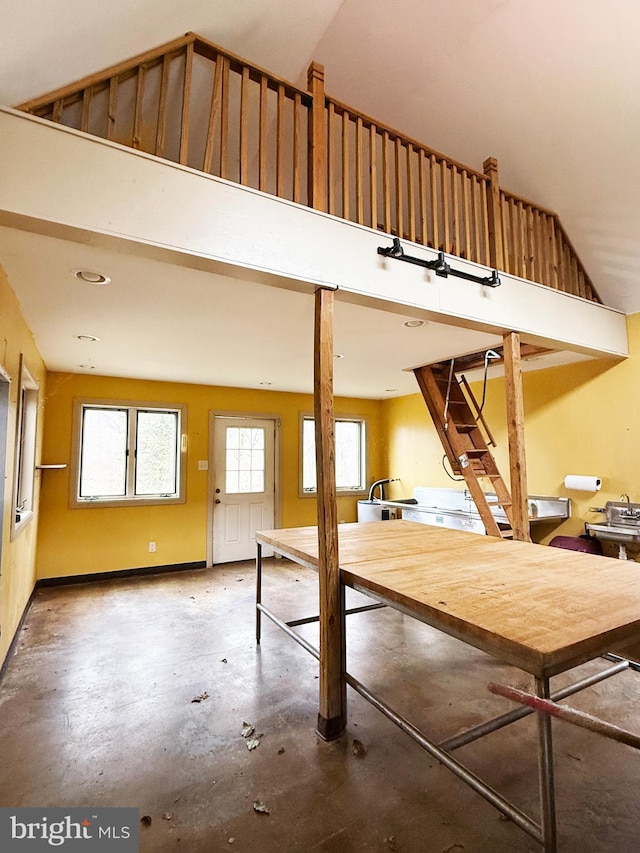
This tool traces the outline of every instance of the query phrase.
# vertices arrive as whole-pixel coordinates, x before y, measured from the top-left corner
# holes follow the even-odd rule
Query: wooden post
[[[517,333],[512,332],[504,335],[505,394],[506,399],[510,470],[513,528],[513,538],[522,541],[530,541],[526,468],[526,458],[524,440],[524,409],[520,352],[520,339]]]
[[[318,733],[324,740],[332,740],[341,734],[346,724],[346,684],[343,679],[345,664],[344,621],[344,590],[340,579],[335,474],[335,426],[333,392],[333,317],[334,291],[320,288],[315,293],[314,374],[314,405],[316,452],[318,540],[319,548],[319,574],[320,656]]]
[[[313,99],[309,114],[308,145],[308,205],[318,210],[326,211],[327,207],[326,142],[326,119],[324,77],[324,66],[313,61],[308,69],[308,90],[311,94]]]
[[[501,204],[498,171],[498,162],[496,158],[491,157],[483,162],[484,174],[490,179],[487,194],[490,256],[490,263],[494,268],[505,270],[503,248]]]

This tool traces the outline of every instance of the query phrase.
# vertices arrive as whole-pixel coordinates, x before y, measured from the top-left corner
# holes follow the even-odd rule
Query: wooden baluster
[[[525,232],[526,258],[527,278],[535,282],[535,251],[533,237],[533,210],[531,205],[523,205]]]
[[[490,262],[493,267],[499,269],[504,269],[504,252],[502,242],[502,232],[498,161],[493,157],[489,157],[483,164],[484,173],[490,181],[487,190],[487,206],[488,230],[490,253]]]
[[[249,68],[243,65],[241,75],[240,104],[240,124],[239,131],[240,135],[239,160],[239,184],[248,185],[248,127],[249,119],[248,115],[249,107],[249,89],[250,83]]]
[[[286,96],[284,84],[279,83],[277,89],[276,123],[276,193],[279,198],[285,198],[285,172],[284,168],[285,130],[285,116]]]
[[[555,216],[548,216],[548,250],[550,257],[551,268],[550,271],[550,286],[557,290],[559,286],[558,259],[558,247],[555,226]]]
[[[371,227],[376,229],[379,227],[378,218],[378,187],[377,164],[377,128],[372,122],[369,129],[370,131],[370,196],[371,222]]]
[[[449,176],[448,165],[445,160],[441,160],[441,200],[443,228],[443,235],[442,250],[446,253],[451,253],[450,232],[450,205]]]
[[[146,70],[144,66],[139,66],[137,71],[136,90],[134,113],[132,147],[135,149],[140,149],[142,141],[141,137],[142,133],[143,117],[144,93],[145,86]]]
[[[164,157],[164,150],[166,135],[166,112],[169,72],[171,59],[166,54],[163,58],[160,87],[156,133],[155,154],[159,157]],[[113,92],[114,100],[114,108],[112,113],[111,104],[111,92],[110,95],[110,111],[113,115],[113,119],[114,125],[116,112],[115,106],[117,90]]]
[[[62,118],[64,102],[63,99],[58,99],[54,101],[52,113],[52,122],[60,123]]]
[[[461,255],[460,235],[460,217],[459,194],[459,171],[456,165],[452,164],[450,171],[452,192],[452,202],[451,206],[452,214],[452,253],[459,256]]]
[[[472,259],[479,263],[483,263],[483,257],[481,247],[480,235],[479,196],[479,188],[477,175],[471,175],[471,200],[473,215],[473,230],[474,252]]]
[[[389,155],[389,136],[388,131],[384,130],[382,136],[382,158],[383,180],[383,194],[384,216],[384,231],[391,234],[391,203],[390,180]]]
[[[485,180],[480,183],[481,197],[482,232],[483,236],[484,255],[486,265],[491,265],[491,244],[490,235],[489,212],[489,206],[488,197],[490,185],[489,181]]]
[[[349,115],[347,111],[343,109],[342,116],[342,217],[348,220],[350,217],[350,138]]]
[[[82,100],[82,111],[80,129],[83,132],[88,133],[92,96],[92,88],[84,88]]]
[[[117,101],[117,88],[118,82],[116,76],[110,78],[108,88],[108,100],[106,122],[106,140],[113,140],[115,128]]]
[[[324,74],[324,66],[314,62],[308,68],[308,89],[312,96],[312,103],[309,113],[308,144],[308,204],[315,209],[323,211],[327,209],[326,138],[326,104]]]
[[[438,199],[437,187],[438,177],[437,161],[435,155],[431,153],[430,158],[430,181],[431,203],[432,231],[432,241],[431,246],[437,250],[440,248],[439,239],[439,222]]]
[[[335,136],[336,130],[335,107],[334,103],[330,101],[328,107],[328,135],[327,158],[328,180],[328,209],[330,213],[336,215],[337,211],[336,198],[336,177]]]
[[[402,239],[404,235],[404,198],[402,184],[401,149],[402,147],[401,139],[395,135],[394,145],[395,155],[395,179],[396,201],[396,233],[398,237]]]
[[[301,95],[296,91],[294,95],[293,136],[293,201],[299,203],[301,198],[301,186],[300,175],[301,171],[300,160],[301,134]]]
[[[520,258],[519,235],[517,213],[514,197],[509,196],[508,200],[509,214],[509,227],[511,236],[512,252],[512,257],[511,272],[515,275],[520,275]]]
[[[180,139],[179,160],[180,164],[185,165],[188,163],[190,126],[190,111],[194,47],[194,43],[190,42],[186,47],[185,56],[185,69],[183,83],[181,128]]]
[[[464,256],[469,259],[474,259],[474,253],[471,244],[471,221],[470,198],[470,179],[467,169],[461,171],[463,207],[464,241],[465,239]]]
[[[570,254],[572,274],[572,282],[575,289],[574,291],[577,295],[582,296],[580,288],[578,262],[576,257],[572,249],[570,249]]]
[[[414,158],[414,149],[411,143],[407,143],[406,150],[406,163],[407,195],[409,240],[415,242],[416,237],[415,193],[413,160]]]
[[[419,175],[419,200],[420,222],[420,231],[419,242],[426,246],[428,242],[428,214],[427,193],[426,156],[423,149],[418,149]]]
[[[534,228],[536,252],[536,280],[546,285],[548,282],[548,278],[546,269],[547,257],[545,252],[546,246],[544,238],[544,218],[542,212],[536,208],[534,219]]]
[[[364,224],[364,204],[363,181],[363,124],[362,119],[359,115],[356,119],[356,136],[355,145],[356,149],[355,153],[356,159],[355,165],[356,173],[356,221],[360,224]]]
[[[218,56],[215,63],[215,69],[213,77],[211,97],[203,162],[203,171],[207,173],[211,173],[213,159],[215,140],[215,129],[217,114],[220,107],[222,84],[222,64],[220,56]]]
[[[222,77],[221,92],[220,115],[220,160],[219,175],[223,178],[229,178],[228,152],[229,148],[229,87],[230,63],[228,57],[222,57],[220,61],[222,62]]]
[[[259,164],[258,187],[261,191],[267,191],[267,96],[268,92],[267,83],[267,79],[264,75],[260,76],[259,122]]]
[[[506,272],[511,272],[513,268],[512,258],[513,254],[512,235],[510,230],[509,213],[509,205],[507,197],[501,191],[500,195],[501,207],[501,216],[503,236],[503,254],[504,268]]]
[[[520,252],[520,263],[521,275],[524,279],[528,277],[527,260],[527,243],[526,226],[525,211],[523,202],[517,200],[516,205],[518,221]]]

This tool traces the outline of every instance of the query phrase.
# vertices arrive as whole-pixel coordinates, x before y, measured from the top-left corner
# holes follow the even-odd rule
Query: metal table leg
[[[259,646],[261,638],[261,611],[259,606],[261,602],[262,572],[262,545],[257,542],[256,561],[256,642]]]
[[[551,721],[550,715],[542,711],[537,711],[538,737],[538,763],[542,837],[545,853],[557,853],[557,836],[555,806],[554,773]],[[550,699],[550,687],[548,678],[535,678],[536,694],[539,698]]]

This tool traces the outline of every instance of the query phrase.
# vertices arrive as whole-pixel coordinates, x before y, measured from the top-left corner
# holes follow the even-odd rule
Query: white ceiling
[[[638,0],[608,0],[607,4],[569,0],[397,0],[392,4],[376,0],[214,0],[109,0],[3,0],[0,36],[0,104],[15,105],[192,30],[290,80],[301,81],[312,58],[325,63],[327,92],[478,169],[487,155],[498,157],[502,185],[557,211],[605,303],[628,313],[640,310],[636,271],[640,266],[640,207],[636,199],[640,178],[640,53],[636,45],[640,24]],[[0,228],[0,258],[49,368],[252,387],[266,381],[283,390],[310,390],[312,298],[76,244]],[[406,318],[340,303],[336,319],[336,346],[346,357],[336,361],[336,393],[380,397],[415,391],[414,378],[400,369],[425,361],[496,344],[490,336],[430,324],[420,329],[405,329]],[[69,271],[82,266],[109,271],[110,288],[82,288]],[[210,297],[210,310],[195,317],[187,309],[190,292]],[[75,334],[94,334],[102,339],[93,345],[77,341]],[[242,298],[243,314],[229,308]]]

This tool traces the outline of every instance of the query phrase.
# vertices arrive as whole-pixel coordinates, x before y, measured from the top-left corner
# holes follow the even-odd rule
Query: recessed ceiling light
[[[81,341],[92,342],[96,342],[101,341],[99,337],[92,335],[84,334],[80,334],[75,337]]]
[[[73,270],[73,275],[80,280],[84,282],[99,285],[103,285],[108,284],[111,280],[110,278],[96,271],[81,269]]]
[[[343,359],[344,357],[344,355],[339,353],[337,353],[333,355],[334,359]]]
[[[404,322],[404,326],[409,328],[413,328],[420,327],[425,325],[425,321],[417,319],[412,319],[414,320],[409,320]]]

